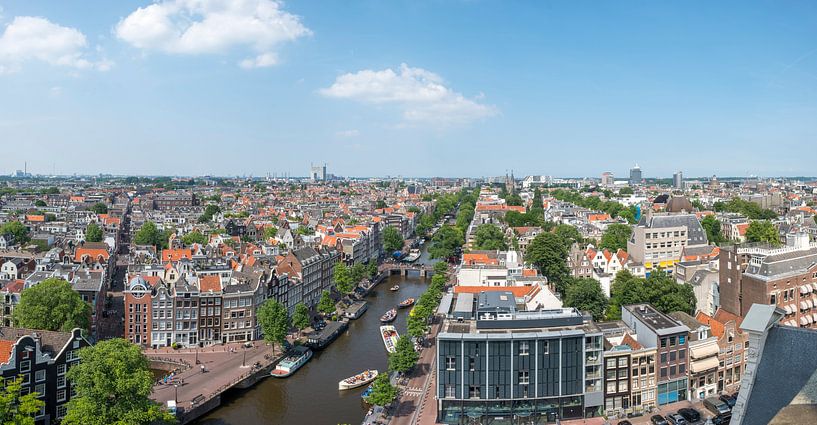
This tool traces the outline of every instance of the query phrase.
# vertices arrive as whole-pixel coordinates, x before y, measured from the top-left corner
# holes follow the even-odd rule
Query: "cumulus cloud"
[[[344,130],[338,131],[336,132],[336,136],[342,138],[351,138],[359,136],[360,132],[356,129],[352,129],[348,130]]]
[[[0,37],[0,74],[19,71],[24,62],[35,60],[44,62],[52,65],[69,67],[79,69],[90,69],[95,68],[103,71],[109,69],[111,65],[110,61],[93,62],[87,58],[87,41],[85,35],[77,29],[61,26],[41,17],[18,16],[7,26]]]
[[[330,87],[320,90],[321,94],[328,97],[354,100],[372,104],[396,104],[402,109],[404,120],[411,122],[428,122],[442,124],[462,124],[496,115],[498,111],[495,106],[481,103],[482,94],[472,100],[447,87],[439,75],[423,69],[410,67],[406,64],[402,64],[397,71],[390,68],[383,70],[365,70],[340,75]]]
[[[239,61],[241,68],[273,67],[278,61],[275,49],[282,44],[311,34],[310,30],[303,25],[299,17],[282,10],[279,2],[272,0],[166,0],[138,9],[120,21],[114,29],[117,37],[135,47],[147,51],[156,51],[172,54],[223,54],[237,47],[252,52],[252,56]]]

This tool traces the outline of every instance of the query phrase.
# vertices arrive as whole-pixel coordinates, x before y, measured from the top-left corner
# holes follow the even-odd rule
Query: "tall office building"
[[[630,173],[629,184],[632,185],[636,185],[641,184],[642,180],[642,172],[640,167],[639,167],[637,163],[633,168],[630,169]]]
[[[673,184],[674,188],[679,189],[683,189],[683,174],[680,170],[673,174]]]
[[[310,178],[313,181],[325,181],[327,176],[326,169],[326,164],[321,165],[317,166],[311,165]]]
[[[607,187],[613,186],[614,184],[614,178],[612,173],[610,172],[603,172],[601,176],[601,185]]]

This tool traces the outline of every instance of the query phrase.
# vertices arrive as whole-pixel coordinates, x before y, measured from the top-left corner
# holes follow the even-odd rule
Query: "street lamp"
[[[243,367],[245,367],[246,359],[246,351],[247,353],[246,347],[244,347],[243,352],[242,368]]]
[[[178,384],[173,384],[174,386],[175,395],[174,396],[174,401],[177,405],[178,403]]]

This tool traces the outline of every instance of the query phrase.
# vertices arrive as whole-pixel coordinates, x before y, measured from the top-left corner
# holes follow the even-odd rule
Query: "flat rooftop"
[[[689,328],[667,315],[660,312],[651,305],[646,303],[642,304],[638,304],[622,306],[638,320],[646,326],[659,334],[664,334],[689,331]]]

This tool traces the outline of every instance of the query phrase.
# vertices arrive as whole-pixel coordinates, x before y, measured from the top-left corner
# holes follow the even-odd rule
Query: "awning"
[[[806,302],[809,307],[809,308],[813,308],[814,307],[814,303],[813,300],[809,299],[807,300],[806,301]]]
[[[811,290],[810,285],[804,285],[800,287],[800,294],[805,294],[810,292]]]
[[[719,365],[719,361],[717,357],[709,357],[702,360],[692,361],[690,364],[690,371],[693,373],[697,373],[707,371],[712,369],[716,369]]]
[[[805,310],[809,308],[806,302],[805,301],[801,301],[800,304],[800,308],[801,310]]]
[[[785,314],[789,314],[793,313],[793,310],[791,306],[789,305],[787,305],[782,307],[785,312]]]
[[[807,323],[813,323],[813,320],[811,315],[809,314],[807,314],[803,316],[806,320]]]
[[[701,359],[718,354],[720,350],[716,342],[711,344],[706,344],[702,346],[690,348],[690,354],[692,359]]]
[[[803,325],[807,325],[808,323],[808,319],[807,321],[806,317],[801,317],[800,320],[800,324]]]
[[[816,313],[812,315],[812,318],[814,322],[817,322],[817,313]]]

